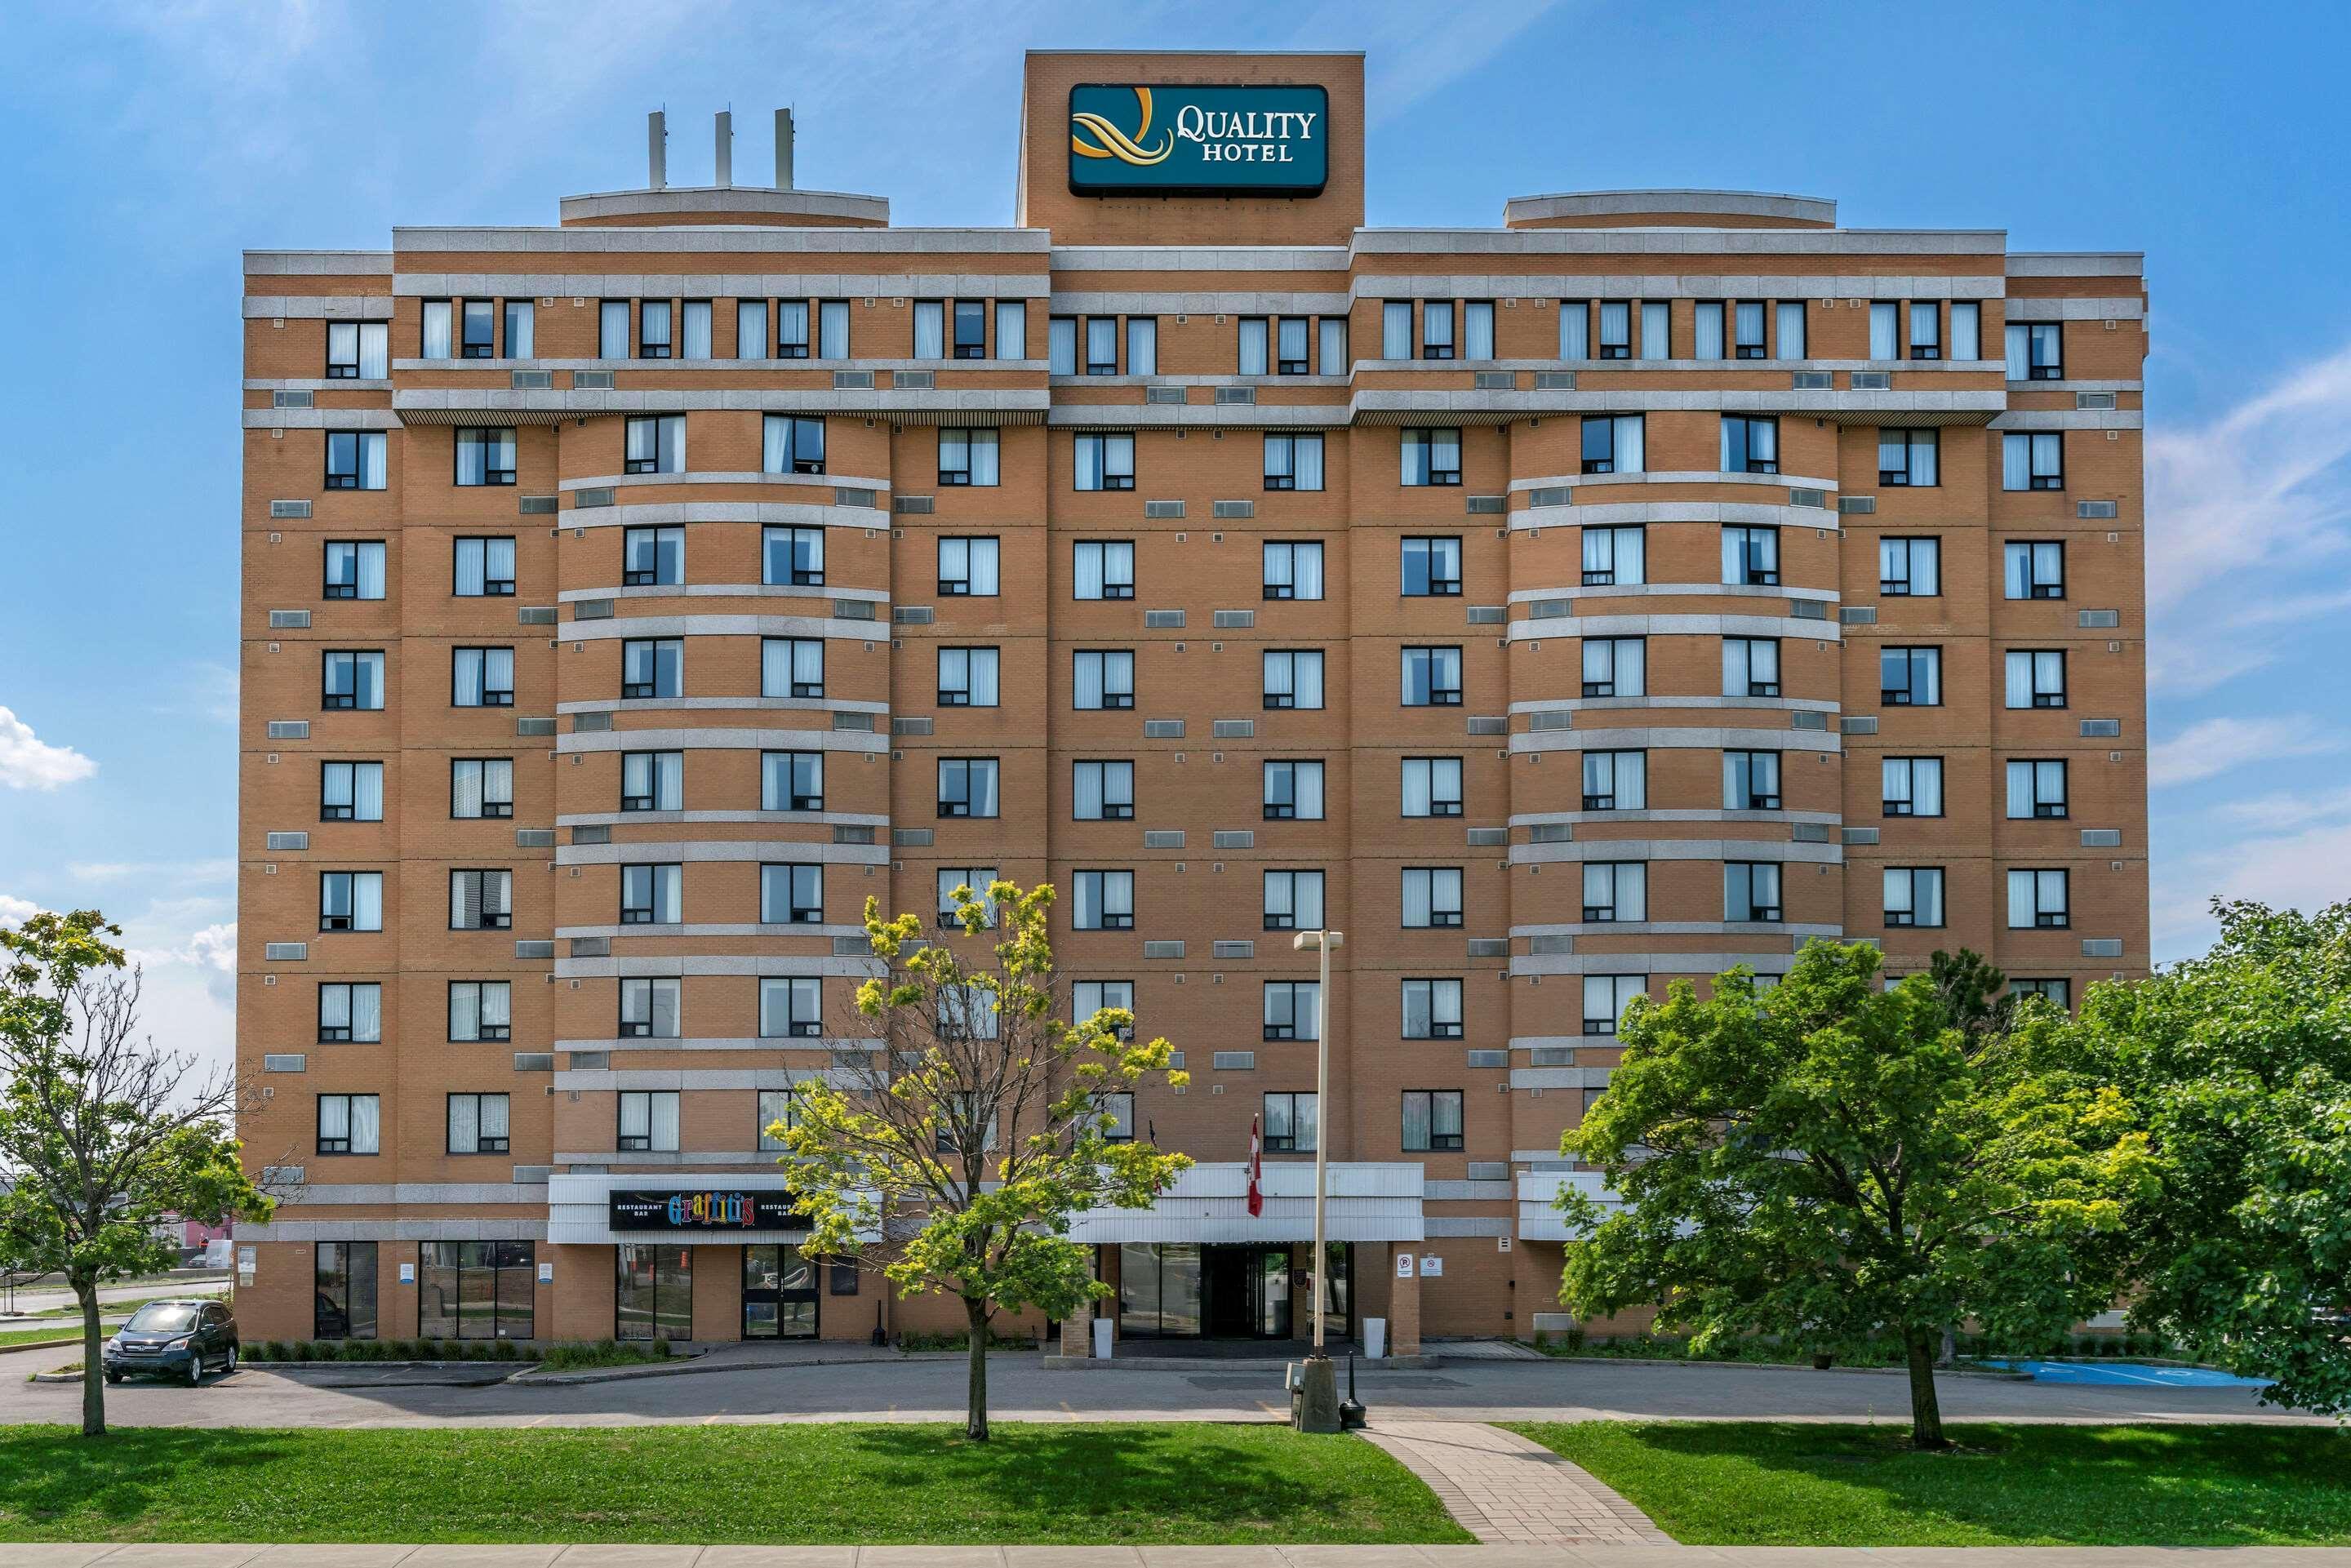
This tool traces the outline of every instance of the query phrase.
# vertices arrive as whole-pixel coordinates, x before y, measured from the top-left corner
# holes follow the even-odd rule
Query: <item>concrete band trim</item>
[[[245,276],[299,276],[303,277],[389,275],[394,270],[393,253],[388,250],[309,250],[247,248],[241,253]]]
[[[879,865],[889,862],[891,846],[761,840],[730,841],[697,839],[653,841],[633,840],[618,843],[556,846],[555,865],[614,865],[625,863],[747,862],[761,863],[787,861],[846,865]],[[623,927],[618,935],[643,936],[683,935],[685,927],[640,925]],[[863,935],[862,925],[841,928],[842,934]]]
[[[1717,256],[1740,255],[1967,256],[2005,258],[2006,230],[1761,229],[1757,228],[1479,229],[1401,227],[1356,229],[1350,245],[1351,264],[1373,254],[1539,256],[1573,254]]]
[[[1617,697],[1533,699],[1510,703],[1510,710],[1512,714],[1690,708],[1792,712],[1839,713],[1842,706],[1834,699],[1697,695],[1646,695]],[[1595,731],[1589,734],[1614,735],[1614,731]]]
[[[1350,279],[1350,296],[1358,301],[1411,298],[1523,299],[1541,307],[1557,301],[1723,299],[1809,302],[1823,299],[2000,299],[2006,295],[2004,279],[1997,275],[1941,274],[1903,275],[1538,272],[1359,275]],[[1599,369],[1657,361],[1590,361]],[[1744,369],[1771,361],[1732,361]]]
[[[1725,749],[1775,748],[1784,751],[1842,752],[1841,737],[1833,730],[1814,731],[1744,727],[1628,727],[1583,731],[1562,730],[1513,732],[1508,748],[1513,752],[1580,751],[1587,749],[1648,749],[1673,748]]]
[[[1655,214],[1754,216],[1834,225],[1838,204],[1832,199],[1773,193],[1702,189],[1653,189],[1536,194],[1508,199],[1504,209],[1506,224],[1529,223],[1570,216],[1583,217]]]
[[[1514,843],[1509,847],[1512,864],[1577,863],[1583,862],[1749,861],[1841,866],[1844,862],[1842,845],[1760,839],[1628,838],[1536,843]],[[1784,924],[1774,924],[1763,929],[1782,932],[1790,928]]]
[[[565,494],[588,489],[618,489],[650,486],[733,485],[821,489],[851,488],[886,492],[891,488],[891,480],[836,475],[813,475],[688,469],[679,473],[604,475],[561,479],[558,488]]]
[[[730,226],[607,228],[594,227],[393,225],[393,256],[418,253],[479,254],[675,255],[893,255],[897,254],[1044,255],[1050,250],[1049,233],[1043,229],[922,227],[775,227]]]
[[[348,321],[390,321],[394,314],[394,301],[391,296],[278,296],[253,295],[243,298],[241,313],[246,320],[266,319]],[[329,383],[336,387],[373,384],[343,381]]]
[[[677,614],[567,622],[562,635],[575,641],[700,636],[794,637],[878,642],[884,633],[883,623],[877,621],[855,621],[813,616],[705,613]]]
[[[1665,582],[1610,585],[1563,585],[1559,587],[1514,590],[1506,596],[1510,603],[1646,597],[1725,597],[1795,600],[1827,604],[1838,603],[1843,596],[1835,590],[1784,585],[1765,586],[1706,582]],[[1814,628],[1828,626],[1833,632],[1836,623],[1804,620],[1802,625]]]
[[[887,815],[852,812],[726,810],[698,810],[668,811],[622,811],[558,814],[557,826],[683,825],[699,823],[868,826],[884,830],[891,824]]]
[[[574,508],[562,514],[559,527],[577,529],[709,522],[757,522],[766,525],[862,528],[873,534],[889,526],[888,515],[874,508],[808,502],[680,500],[676,501],[624,503],[609,507]],[[860,591],[827,589],[821,591],[831,597],[863,597]],[[886,591],[872,591],[877,601],[886,601]]]
[[[1613,952],[1591,955],[1513,956],[1509,966],[1511,976],[1660,975],[1712,976],[1744,964],[1761,974],[1784,974],[1795,963],[1793,946],[1777,951],[1660,952]]]
[[[868,977],[883,972],[878,958],[796,957],[786,961],[764,955],[737,956],[636,956],[597,958],[560,958],[555,961],[554,975],[559,978],[737,977],[777,977],[779,970],[788,969],[800,976]],[[765,1041],[765,1050],[779,1049],[776,1041]]]
[[[1812,822],[1833,826],[1842,823],[1841,813],[1812,810],[1736,810],[1726,809],[1643,809],[1624,810],[1544,812],[1515,814],[1509,819],[1509,826],[1514,829],[1543,824],[1597,822]],[[1604,732],[1586,732],[1588,737]]]
[[[675,1068],[606,1070],[559,1070],[553,1077],[557,1091],[592,1092],[653,1090],[770,1091],[789,1089],[806,1082],[821,1082],[834,1086],[847,1086],[860,1081],[858,1074],[831,1068],[816,1069],[767,1067],[712,1069]],[[773,1160],[779,1150],[754,1151],[748,1158]],[[783,1042],[768,1041],[770,1047]]]
[[[1667,634],[1769,637],[1835,643],[1842,640],[1838,622],[1773,615],[1663,613],[1656,614],[1591,614],[1522,618],[1510,623],[1507,633],[1511,642],[1531,642],[1546,638],[1663,635]],[[1556,705],[1540,702],[1511,705],[1514,712]]]
[[[809,938],[828,941],[845,937],[866,938],[862,925],[768,923],[710,923],[593,925],[556,927],[554,935],[558,940],[648,936],[674,938],[734,937]],[[809,863],[814,857],[801,854],[801,850],[835,847],[779,841],[773,846],[778,856],[772,863]],[[795,961],[793,956],[778,954],[777,964],[785,967]]]
[[[242,427],[249,431],[266,429],[287,430],[392,431],[402,428],[398,415],[387,410],[357,408],[298,409],[263,408],[240,410]]]
[[[682,223],[697,214],[750,213],[779,216],[824,216],[887,225],[890,206],[887,197],[786,187],[716,185],[700,187],[677,186],[564,196],[559,202],[559,219],[563,224],[620,216],[671,216]]]
[[[569,602],[680,597],[737,598],[857,601],[882,606],[889,604],[887,590],[846,586],[739,583],[683,583],[677,584],[594,587],[559,591],[557,602]],[[879,622],[858,622],[871,626]]]
[[[891,359],[861,357],[781,360],[770,357],[737,358],[715,357],[653,360],[632,358],[545,359],[395,359],[391,365],[395,371],[508,372],[517,369],[596,371],[665,376],[673,371],[717,371],[767,375],[822,375],[840,369],[1011,373],[1043,372],[1050,367],[1045,359],[998,360]],[[335,381],[330,386],[366,384]]]
[[[1826,535],[1840,532],[1839,515],[1833,510],[1779,503],[1690,499],[1687,500],[1577,503],[1570,507],[1528,507],[1511,512],[1509,527],[1514,530],[1538,530],[1546,527],[1604,526],[1637,523],[1694,523],[1748,524],[1813,528]]]
[[[345,1220],[280,1220],[239,1228],[238,1241],[267,1242],[470,1240],[516,1240],[542,1241],[548,1239],[548,1221],[538,1218],[476,1218],[439,1217]]]
[[[1510,479],[1507,489],[1514,495],[1546,488],[1572,488],[1628,485],[1725,485],[1783,489],[1804,488],[1834,492],[1840,487],[1837,479],[1815,476],[1729,473],[1715,471],[1645,471],[1630,474],[1540,476]],[[1813,511],[1787,506],[1786,510]]]
[[[281,1207],[339,1205],[445,1204],[541,1204],[547,1199],[545,1184],[494,1183],[402,1183],[379,1184],[304,1184],[287,1189],[288,1196],[281,1200]],[[485,1159],[507,1160],[507,1155],[483,1155]]]
[[[1792,938],[1841,938],[1844,927],[1839,923],[1687,921],[1675,922],[1599,922],[1512,927],[1511,937],[1612,936],[1785,935]]]
[[[825,1038],[797,1046],[791,1041],[765,1037],[720,1037],[578,1039],[554,1040],[552,1050],[569,1052],[613,1052],[637,1051],[715,1051],[771,1053],[780,1048],[822,1050],[834,1052],[880,1051],[885,1043],[878,1038],[854,1039]]]
[[[556,737],[555,752],[563,753],[646,749],[813,750],[831,752],[877,754],[889,751],[891,737],[885,733],[755,727],[715,727],[564,733]]]
[[[864,700],[723,695],[705,697],[624,698],[590,699],[557,704],[558,714],[602,713],[656,713],[667,711],[797,711],[800,712],[887,715],[887,704]]]

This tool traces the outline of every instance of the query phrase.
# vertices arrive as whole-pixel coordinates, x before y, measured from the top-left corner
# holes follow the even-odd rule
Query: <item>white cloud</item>
[[[0,927],[13,927],[20,925],[38,911],[38,905],[28,900],[0,894]]]
[[[0,785],[16,789],[52,789],[89,777],[98,769],[96,761],[69,747],[41,742],[31,727],[5,706],[0,706]]]
[[[151,968],[161,967],[178,966],[234,976],[236,965],[236,927],[233,921],[209,925],[188,934],[180,946],[159,948],[134,947],[128,951],[133,961]]]
[[[2241,766],[2273,762],[2283,758],[2328,755],[2345,749],[2346,738],[2308,716],[2286,715],[2245,718],[2220,716],[2196,722],[2168,739],[2155,743],[2149,753],[2149,783],[2157,787],[2188,784],[2209,779]]]
[[[67,873],[78,882],[119,882],[136,878],[147,883],[177,885],[221,882],[234,876],[235,862],[227,858],[190,861],[107,862],[79,862],[68,863]]]

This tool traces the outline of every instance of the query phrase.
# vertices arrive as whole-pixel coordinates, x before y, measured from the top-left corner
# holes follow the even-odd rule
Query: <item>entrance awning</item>
[[[1605,1215],[1621,1207],[1622,1200],[1604,1183],[1601,1173],[1593,1171],[1540,1171],[1522,1173],[1518,1177],[1518,1205],[1517,1235],[1520,1239],[1556,1241],[1581,1239],[1583,1233],[1570,1227],[1565,1215],[1555,1207],[1555,1199],[1563,1188],[1573,1190],[1599,1204]]]
[[[550,1243],[597,1245],[628,1242],[696,1244],[801,1243],[809,1239],[808,1224],[778,1227],[773,1196],[788,1192],[788,1177],[778,1172],[721,1174],[697,1176],[693,1171],[648,1171],[607,1174],[556,1175],[549,1177],[548,1238]]]
[[[1071,1239],[1087,1244],[1174,1242],[1230,1243],[1311,1241],[1314,1166],[1304,1162],[1268,1163],[1261,1169],[1262,1214],[1252,1218],[1247,1210],[1247,1166],[1238,1162],[1196,1165],[1185,1171],[1150,1209],[1099,1208],[1074,1217]],[[1326,1239],[1341,1242],[1420,1241],[1424,1239],[1423,1167],[1417,1163],[1332,1163],[1327,1166]]]

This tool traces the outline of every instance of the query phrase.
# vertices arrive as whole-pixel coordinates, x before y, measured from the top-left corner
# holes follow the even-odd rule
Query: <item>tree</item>
[[[64,1274],[81,1309],[84,1351],[83,1435],[95,1437],[106,1431],[99,1286],[104,1280],[170,1267],[178,1260],[178,1247],[159,1236],[159,1222],[168,1214],[214,1224],[234,1213],[265,1218],[272,1205],[244,1176],[228,1121],[238,1102],[232,1071],[192,1082],[193,1056],[160,1051],[140,1030],[141,976],[109,940],[121,934],[96,911],[36,914],[17,930],[0,930],[0,1166],[9,1184],[0,1195],[0,1252],[29,1268]]]
[[[2013,1012],[2013,999],[2002,994],[2007,980],[2003,973],[1970,949],[1962,947],[1956,956],[1939,949],[1930,956],[1928,976],[1947,1026],[1959,1030],[1972,1051],[1991,1036],[2008,1032]]]
[[[1139,1141],[1108,1139],[1114,1124],[1110,1100],[1154,1072],[1180,1086],[1165,1039],[1134,1044],[1131,1012],[1109,1008],[1071,1022],[1062,1021],[1048,927],[1054,889],[998,880],[981,894],[964,885],[955,889],[956,921],[965,940],[921,941],[922,921],[910,914],[885,921],[871,898],[864,913],[869,943],[888,974],[862,984],[855,1000],[862,1029],[883,1047],[849,1072],[847,1090],[812,1082],[796,1093],[792,1124],[770,1131],[785,1142],[794,1193],[813,1224],[810,1252],[857,1256],[870,1237],[886,1240],[881,1271],[904,1296],[931,1289],[960,1298],[969,1330],[967,1437],[988,1439],[986,1343],[996,1313],[1037,1306],[1057,1320],[1110,1291],[1093,1278],[1087,1249],[1068,1238],[1072,1215],[1099,1207],[1146,1207],[1191,1161]],[[998,933],[989,949],[976,941],[993,925]],[[993,963],[966,959],[985,950]]]
[[[2215,899],[2221,934],[2209,952],[2137,984],[2093,987],[2076,1021],[2045,1020],[2049,1032],[2075,1037],[2127,1094],[2151,1150],[2155,1182],[2127,1213],[2135,1247],[2130,1320],[2237,1374],[2275,1380],[2263,1400],[2331,1413],[2351,1410],[2351,902],[2307,915]]]
[[[2048,1050],[2036,1058],[1996,1040],[1971,1053],[1924,975],[1881,988],[1874,947],[1813,942],[1777,988],[1760,992],[1744,966],[1718,977],[1707,1000],[1682,978],[1661,1007],[1636,998],[1620,1028],[1625,1059],[1562,1150],[1599,1166],[1622,1203],[1614,1213],[1571,1191],[1560,1202],[1584,1239],[1568,1246],[1561,1299],[1583,1315],[1649,1301],[1699,1350],[1752,1332],[1835,1354],[1890,1335],[1903,1346],[1910,1381],[1914,1446],[1944,1448],[1932,1353],[1942,1324],[1972,1315],[1995,1333],[2050,1333],[2105,1305],[2114,1292],[2123,1190],[2141,1176],[2145,1155],[2116,1097]]]

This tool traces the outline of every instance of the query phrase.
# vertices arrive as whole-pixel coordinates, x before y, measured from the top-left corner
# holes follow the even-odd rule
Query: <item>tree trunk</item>
[[[1933,1330],[1914,1328],[1905,1331],[1913,1418],[1912,1448],[1926,1450],[1940,1449],[1949,1446],[1943,1431],[1935,1381]]]
[[[983,1443],[989,1440],[987,1376],[987,1302],[983,1299],[965,1297],[968,1326],[968,1366],[967,1439]]]
[[[82,1312],[84,1354],[83,1362],[82,1436],[101,1437],[106,1434],[102,1341],[99,1305],[96,1280],[73,1277],[71,1282]]]

